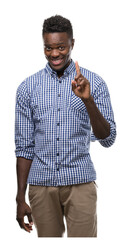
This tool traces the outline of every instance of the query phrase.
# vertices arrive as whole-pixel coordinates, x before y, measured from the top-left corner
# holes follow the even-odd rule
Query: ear
[[[75,39],[72,39],[72,49],[73,49],[75,41]]]

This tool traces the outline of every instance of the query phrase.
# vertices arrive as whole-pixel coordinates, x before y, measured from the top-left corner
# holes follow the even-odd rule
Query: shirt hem
[[[61,186],[66,186],[70,185],[83,184],[89,182],[95,181],[96,179],[96,177],[90,177],[92,178],[87,178],[82,180],[76,179],[75,180],[73,179],[66,182],[61,181],[61,184],[60,181],[54,182],[56,181],[52,182],[50,181],[51,182],[47,181],[39,181],[31,180],[27,181],[27,184],[31,185],[42,186],[52,186],[56,187]]]

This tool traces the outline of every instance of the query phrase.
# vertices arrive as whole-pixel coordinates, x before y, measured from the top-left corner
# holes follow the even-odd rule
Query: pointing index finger
[[[77,61],[75,62],[76,72],[78,76],[80,73],[80,68]]]

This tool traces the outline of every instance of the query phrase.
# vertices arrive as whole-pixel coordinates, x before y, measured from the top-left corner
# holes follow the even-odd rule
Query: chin
[[[62,66],[54,66],[50,64],[51,68],[54,70],[59,72],[60,71],[64,70],[66,65]]]

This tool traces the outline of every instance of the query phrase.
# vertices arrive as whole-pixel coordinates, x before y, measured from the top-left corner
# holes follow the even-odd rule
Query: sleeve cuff
[[[103,147],[108,147],[112,146],[115,141],[116,137],[116,129],[114,127],[110,126],[110,134],[107,138],[103,139],[99,139],[95,137],[94,133],[91,134],[91,141],[93,142],[97,140],[98,140]]]
[[[22,151],[15,151],[16,158],[17,157],[22,157],[26,159],[33,160],[34,154],[35,153],[29,153]]]

